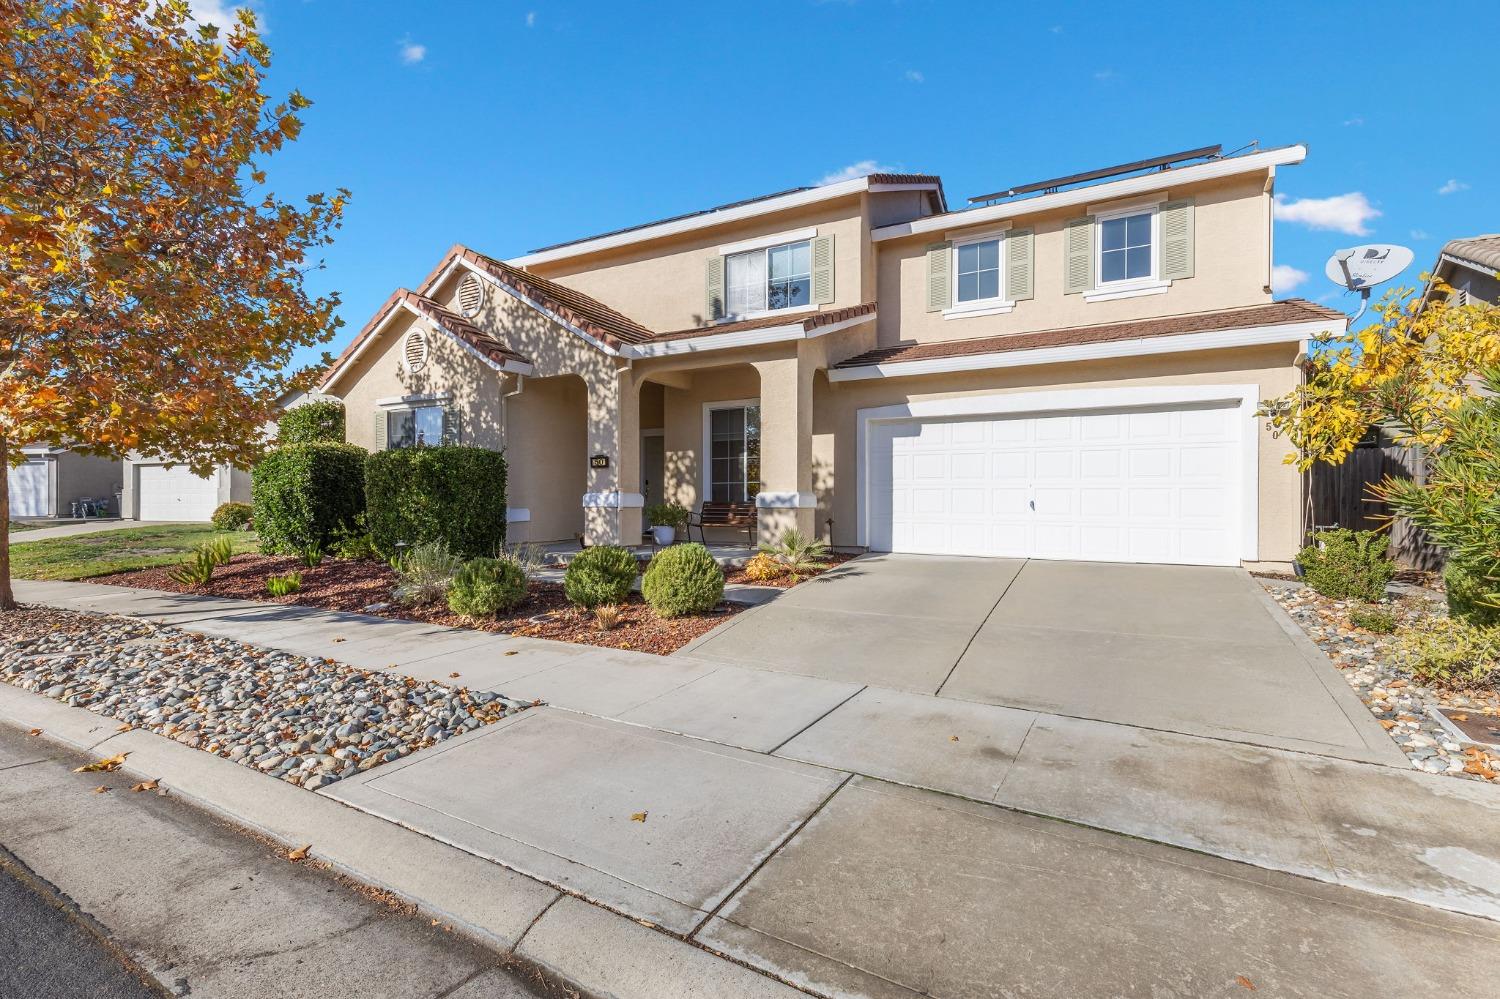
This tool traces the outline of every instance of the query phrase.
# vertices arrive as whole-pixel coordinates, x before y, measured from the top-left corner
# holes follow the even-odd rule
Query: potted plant
[[[670,545],[674,542],[676,530],[686,524],[688,519],[688,510],[679,503],[658,503],[647,508],[646,514],[655,543],[662,546]]]

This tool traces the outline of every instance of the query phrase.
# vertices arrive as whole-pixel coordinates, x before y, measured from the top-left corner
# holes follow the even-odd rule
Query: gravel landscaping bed
[[[26,606],[0,616],[0,677],[12,684],[120,721],[122,728],[143,728],[309,789],[319,788],[498,720],[529,705],[499,695],[377,671],[358,670],[326,659],[303,657],[126,618]]]
[[[637,593],[623,605],[621,623],[609,631],[600,631],[591,615],[577,610],[568,602],[560,583],[532,579],[527,599],[516,610],[486,619],[467,621],[451,613],[444,603],[405,607],[390,600],[396,576],[389,566],[381,562],[327,558],[317,568],[307,568],[291,556],[239,555],[216,571],[208,585],[187,588],[171,580],[168,568],[148,569],[95,578],[95,583],[309,606],[323,609],[374,614],[390,618],[666,655],[713,629],[743,608],[723,602],[710,614],[669,619],[658,617]],[[269,575],[302,572],[302,589],[296,594],[274,599],[265,590],[265,580]]]
[[[1416,768],[1429,773],[1445,774],[1473,780],[1486,780],[1482,773],[1500,771],[1500,756],[1467,749],[1427,712],[1429,707],[1455,709],[1467,714],[1500,716],[1500,694],[1495,691],[1455,691],[1423,685],[1389,663],[1387,652],[1394,636],[1376,634],[1352,626],[1348,613],[1361,604],[1327,598],[1306,587],[1271,584],[1262,585],[1326,654]],[[1415,590],[1384,605],[1395,617],[1399,628],[1427,616],[1447,614],[1442,597]]]

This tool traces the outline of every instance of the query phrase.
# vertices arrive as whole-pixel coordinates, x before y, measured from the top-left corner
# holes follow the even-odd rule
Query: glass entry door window
[[[760,473],[760,409],[758,405],[711,409],[709,416],[709,463],[710,480],[709,499],[714,502],[750,503],[761,490]]]

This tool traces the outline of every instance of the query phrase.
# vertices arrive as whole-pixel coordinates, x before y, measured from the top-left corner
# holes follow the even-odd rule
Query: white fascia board
[[[831,382],[962,372],[1033,365],[1242,347],[1288,342],[1303,343],[1328,331],[1333,324],[1296,323],[1201,333],[1175,334],[1089,344],[1073,344],[1061,346],[869,365],[827,371]]]
[[[848,181],[817,187],[714,212],[647,226],[627,232],[593,238],[565,246],[524,255],[505,261],[512,266],[526,267],[698,230],[860,193],[871,189],[868,177],[862,177]],[[922,185],[876,185],[880,190],[937,189],[937,184]]]
[[[811,339],[875,320],[877,313],[870,313],[806,330],[802,319],[788,324],[720,334],[716,334],[628,346],[625,350],[625,357],[639,359],[728,349],[804,339]]]
[[[370,333],[349,358],[346,359],[328,379],[318,385],[318,391],[329,392],[336,383],[349,371],[353,368],[360,357],[374,342],[378,340],[386,327],[401,310],[392,308],[374,329]]]
[[[481,268],[475,266],[466,261],[458,260],[460,264],[467,269],[514,299],[527,305],[598,349],[611,356],[621,356],[621,352],[613,348],[572,324],[556,313]]]
[[[875,242],[1029,215],[1061,208],[1098,203],[1229,176],[1271,169],[1279,165],[1299,163],[1306,157],[1306,146],[1298,145],[1138,176],[1002,204],[933,216],[872,230],[871,239]]]
[[[738,241],[717,247],[718,255],[725,256],[751,250],[768,248],[785,244],[810,240],[816,237],[818,231],[816,226],[811,226]]]

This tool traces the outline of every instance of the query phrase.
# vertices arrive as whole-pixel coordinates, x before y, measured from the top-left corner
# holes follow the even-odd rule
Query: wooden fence
[[[1399,564],[1420,569],[1438,569],[1445,563],[1442,551],[1427,540],[1424,533],[1403,519],[1390,520],[1390,507],[1370,494],[1370,487],[1382,481],[1388,476],[1407,479],[1425,477],[1425,458],[1420,449],[1388,446],[1358,448],[1340,465],[1319,464],[1312,470],[1310,488],[1311,523],[1316,528],[1336,526],[1360,530],[1381,530],[1389,526],[1392,537],[1390,554]]]

